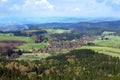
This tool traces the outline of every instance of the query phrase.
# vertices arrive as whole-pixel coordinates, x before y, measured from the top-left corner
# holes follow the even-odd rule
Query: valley
[[[66,80],[71,79],[80,80],[78,79],[85,80],[90,80],[88,79],[95,80],[101,79],[110,80],[119,80],[120,68],[119,69],[120,63],[120,39],[119,28],[117,29],[110,28],[108,27],[104,27],[102,24],[100,27],[91,25],[94,27],[87,26],[86,28],[86,23],[78,23],[77,26],[71,25],[74,27],[65,27],[61,26],[57,27],[53,25],[54,26],[48,26],[43,27],[36,25],[38,26],[30,26],[29,29],[22,30],[18,31],[0,31],[0,79],[7,80],[11,80],[9,79],[16,80],[22,80],[20,79],[27,80],[37,80],[35,79],[42,80],[62,80],[60,79]]]
[[[0,80],[120,80],[120,0],[0,0]]]

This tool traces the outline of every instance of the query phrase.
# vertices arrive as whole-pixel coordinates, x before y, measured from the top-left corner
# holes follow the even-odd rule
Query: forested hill
[[[116,21],[111,21],[97,22],[93,23],[95,22],[84,22],[70,23],[62,23],[58,22],[60,23],[56,22],[48,23],[39,24],[29,24],[29,27],[31,25],[31,27],[34,26],[39,26],[44,27],[42,26],[49,27],[73,27],[71,26],[78,27],[83,27],[81,26],[88,27],[94,27],[92,26],[97,27],[101,26],[102,28],[102,26],[105,27],[103,26],[109,27],[113,27],[114,26],[119,27],[120,25],[120,20]]]
[[[88,32],[89,30],[90,34],[92,32],[96,32],[94,33],[100,34],[105,31],[112,31],[117,33],[117,35],[120,35],[120,21],[108,21],[104,22],[93,23],[87,22],[80,22],[72,25],[71,27],[75,28],[74,29],[87,31]]]
[[[40,61],[9,61],[1,59],[0,60],[1,61],[0,64],[3,66],[0,66],[0,79],[3,80],[39,80],[119,80],[120,78],[120,62],[119,58],[115,57],[108,56],[103,54],[98,54],[98,53],[91,50],[82,49],[80,50],[74,50],[70,52],[67,54],[61,54],[57,56],[55,56],[49,57]]]
[[[112,30],[117,30],[115,29],[120,30],[120,20],[117,21],[111,21],[97,22],[93,23],[95,22],[84,22],[70,23],[65,23],[61,22],[63,23],[58,22],[60,23],[56,22],[50,23],[38,24],[40,23],[36,24],[22,24],[24,25],[20,24],[21,25],[17,24],[18,25],[14,24],[9,25],[5,24],[1,24],[0,26],[0,30],[5,31],[13,31],[17,30],[18,31],[26,29],[39,29],[39,27],[54,27],[69,28],[73,28],[79,30],[77,29],[81,30],[96,29]]]
[[[90,23],[90,22],[79,22],[79,23],[76,23],[72,25],[72,26],[74,26],[75,28],[91,28],[94,27],[94,28],[120,28],[120,21],[106,21],[106,22]],[[71,25],[70,26],[71,26]]]
[[[58,22],[51,23],[37,24],[28,24],[29,28],[32,28],[30,29],[35,28],[33,29],[40,27],[55,27],[68,28],[72,28],[81,30],[85,30],[88,29],[86,30],[91,29],[102,29],[113,30],[114,29],[115,31],[116,27],[118,29],[119,28],[120,30],[120,21],[106,21],[102,22],[98,22],[96,23],[90,22],[85,22],[71,23],[56,23]]]
[[[30,29],[28,28],[30,27],[25,24],[0,24],[0,31],[21,31],[26,29]]]
[[[56,22],[52,23],[38,24],[35,25],[31,24],[33,25],[29,24],[29,28],[32,29],[39,29],[39,27],[52,27],[57,28],[70,29],[70,28],[81,31],[90,32],[90,33],[93,32],[96,34],[100,34],[105,31],[111,31],[116,32],[119,36],[120,34],[120,20],[116,21],[111,21],[97,22],[96,23],[90,22],[85,22],[71,23],[54,23]]]

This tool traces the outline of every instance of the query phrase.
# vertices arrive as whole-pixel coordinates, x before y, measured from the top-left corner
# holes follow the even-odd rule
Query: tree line
[[[120,62],[119,58],[115,57],[108,56],[103,54],[100,54],[91,50],[82,49],[80,50],[74,50],[66,54],[60,54],[56,56],[49,57],[40,61],[26,61],[20,60],[22,61],[12,60],[8,60],[0,59],[0,79],[5,80],[119,80],[120,78]]]

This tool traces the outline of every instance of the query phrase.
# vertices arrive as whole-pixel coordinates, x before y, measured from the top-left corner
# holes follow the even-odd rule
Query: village
[[[13,52],[9,54],[12,54],[8,57],[11,59],[19,58],[20,56],[27,53],[28,54],[36,54],[35,55],[38,54],[47,54],[54,55],[59,54],[66,53],[77,48],[80,48],[84,45],[89,43],[89,42],[93,39],[87,36],[84,37],[79,39],[67,40],[63,40],[61,41],[56,38],[50,39],[51,40],[47,39],[49,40],[48,43],[43,47],[45,48],[39,49],[35,49],[33,46],[31,50],[26,51],[15,49],[12,51],[10,52]],[[38,44],[39,44],[39,42],[35,43]],[[35,56],[33,55],[33,57]]]
[[[67,40],[62,40],[62,41],[57,39],[57,38],[50,39],[50,41],[48,38],[48,42],[46,46],[43,46],[45,47],[39,50],[33,48],[33,49],[29,51],[32,53],[50,53],[51,54],[62,53],[70,51],[76,48],[79,48],[86,44],[87,44],[93,40],[94,39],[92,36],[92,38],[88,36],[86,36],[79,39]]]
[[[105,31],[101,36],[97,37],[99,36],[84,36],[78,39],[66,40],[68,39],[64,40],[60,40],[57,38],[37,38],[39,37],[34,38],[35,42],[35,44],[39,44],[45,41],[47,41],[47,42],[46,46],[45,44],[43,48],[39,49],[37,49],[32,46],[31,45],[32,49],[28,50],[19,50],[16,48],[13,49],[13,53],[11,54],[10,58],[15,59],[13,58],[18,58],[23,54],[27,54],[25,53],[30,54],[48,54],[53,55],[65,53],[70,52],[72,50],[77,49],[75,48],[80,48],[85,45],[90,46],[95,46],[95,43],[91,42],[94,41],[96,39],[100,40],[99,39],[99,38],[104,41],[104,40],[108,40],[109,39],[104,36],[108,35],[107,36],[111,35],[115,35],[111,33],[110,34],[106,34]],[[33,56],[34,58],[34,55]]]

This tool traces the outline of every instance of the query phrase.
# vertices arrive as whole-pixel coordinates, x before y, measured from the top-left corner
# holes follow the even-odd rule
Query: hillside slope
[[[50,57],[49,57],[40,61],[10,61],[4,60],[4,64],[2,59],[0,59],[0,69],[1,73],[0,75],[0,79],[5,80],[25,80],[37,80],[35,79],[42,80],[78,80],[119,80],[120,78],[120,62],[119,58],[111,57],[106,55],[100,54],[97,53],[91,50],[83,49],[79,50],[74,50],[66,54],[61,54],[56,56]]]

